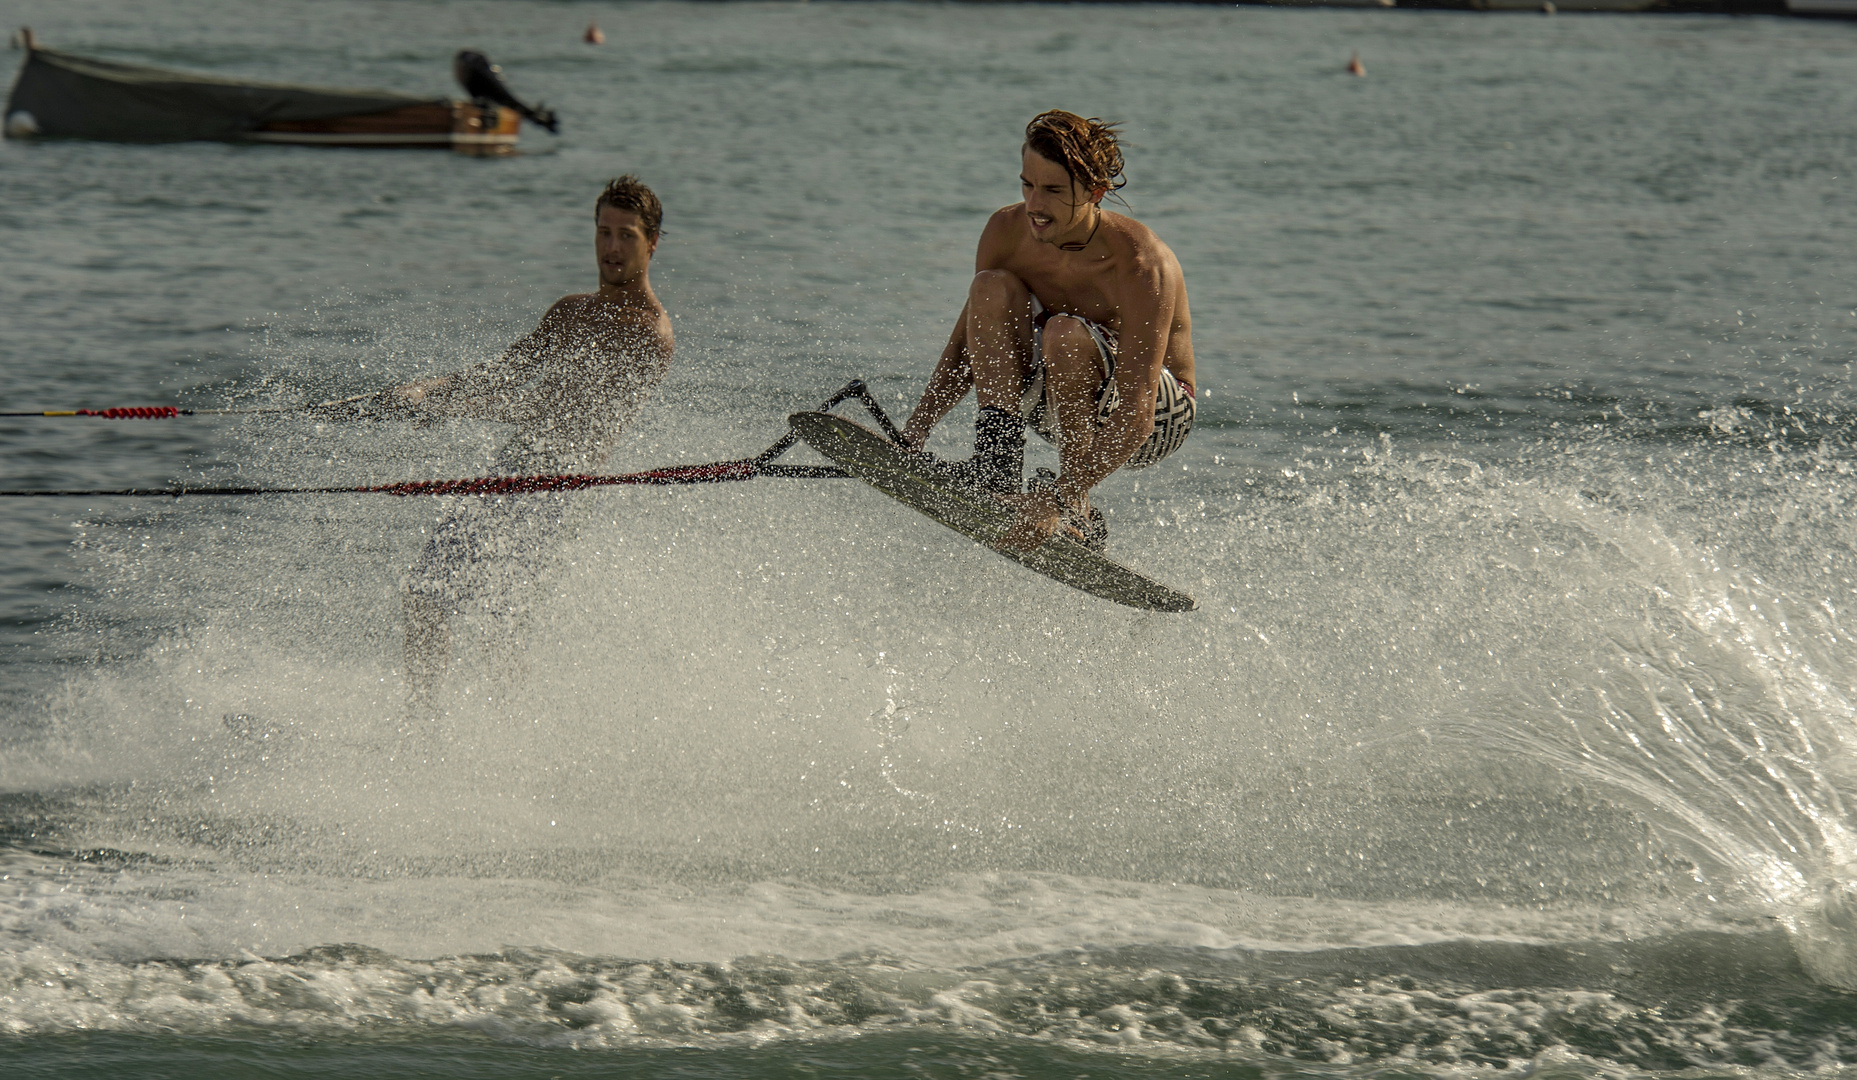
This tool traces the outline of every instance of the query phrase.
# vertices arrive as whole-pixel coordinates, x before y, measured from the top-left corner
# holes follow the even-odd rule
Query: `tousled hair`
[[[662,205],[655,193],[634,175],[627,174],[609,181],[596,201],[596,221],[602,208],[608,206],[637,213],[647,237],[655,241],[660,233],[662,217]]]
[[[1127,182],[1123,176],[1124,162],[1117,135],[1118,124],[1094,117],[1086,118],[1067,111],[1053,109],[1040,114],[1026,126],[1025,146],[1040,156],[1063,166],[1073,182],[1092,192],[1099,188],[1117,193]]]

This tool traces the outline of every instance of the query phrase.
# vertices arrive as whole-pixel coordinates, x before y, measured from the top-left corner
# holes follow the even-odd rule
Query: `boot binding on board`
[[[923,457],[928,470],[945,481],[962,487],[979,489],[994,494],[1014,494],[1020,489],[1014,479],[1003,475],[972,459],[952,461],[943,460],[925,453]]]

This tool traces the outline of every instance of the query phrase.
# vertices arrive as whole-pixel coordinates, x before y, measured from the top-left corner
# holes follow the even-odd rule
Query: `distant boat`
[[[334,88],[237,80],[83,57],[39,45],[29,29],[17,37],[28,53],[5,106],[4,132],[8,138],[48,137],[135,142],[214,141],[381,148],[440,148],[478,154],[510,153],[516,145],[521,117],[516,110],[491,103],[420,97],[381,90]]]

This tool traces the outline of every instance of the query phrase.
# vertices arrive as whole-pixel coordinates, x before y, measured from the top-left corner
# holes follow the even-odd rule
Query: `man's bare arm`
[[[1060,475],[1055,487],[1002,497],[1018,514],[997,545],[1004,550],[1028,551],[1042,544],[1061,524],[1060,500],[1074,508],[1087,505],[1088,491],[1127,461],[1153,432],[1155,400],[1174,316],[1177,269],[1169,260],[1158,265],[1151,261],[1137,267],[1133,282],[1115,299],[1122,316],[1122,345],[1113,379],[1122,404],[1099,426],[1085,451],[1073,444],[1060,445]]]
[[[921,449],[934,425],[964,398],[973,385],[973,377],[966,353],[967,325],[967,308],[964,303],[961,313],[920,400],[903,429],[904,445],[911,450]]]
[[[1069,501],[1080,501],[1095,485],[1127,462],[1153,432],[1154,402],[1174,320],[1177,283],[1171,261],[1148,256],[1134,274],[1118,304],[1122,317],[1121,348],[1114,376],[1121,406],[1099,426],[1085,453],[1061,449],[1059,491]]]
[[[389,411],[403,410],[431,418],[444,417],[498,421],[507,419],[508,403],[496,390],[515,387],[530,378],[548,351],[556,345],[564,320],[564,301],[558,301],[544,316],[537,328],[511,345],[499,356],[458,372],[405,384],[379,393],[375,398]]]
[[[919,402],[903,429],[905,447],[920,450],[934,425],[964,398],[973,385],[973,373],[967,357],[968,305],[964,303],[955,327]],[[976,249],[975,274],[1002,267],[1009,256],[1009,239],[1012,216],[1020,207],[1016,205],[997,210],[985,227]]]
[[[558,302],[543,318],[535,330],[511,345],[498,357],[449,375],[408,384],[393,391],[411,406],[431,415],[493,421],[506,419],[509,392],[532,377],[549,351],[557,346],[562,322],[562,304]]]

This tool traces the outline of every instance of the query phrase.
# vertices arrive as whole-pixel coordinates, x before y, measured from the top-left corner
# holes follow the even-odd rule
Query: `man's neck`
[[[1081,222],[1072,237],[1062,240],[1054,240],[1054,246],[1062,251],[1075,253],[1084,251],[1095,237],[1102,223],[1102,213],[1099,208],[1093,208],[1087,232]]]
[[[1043,242],[1056,250],[1071,254],[1079,253],[1090,247],[1104,224],[1104,212],[1096,206],[1086,218],[1077,222],[1074,228],[1062,237],[1054,237]]]
[[[622,306],[648,307],[655,303],[655,295],[652,290],[647,275],[642,274],[637,278],[620,285],[609,285],[602,283],[596,291],[596,295],[605,302]]]

